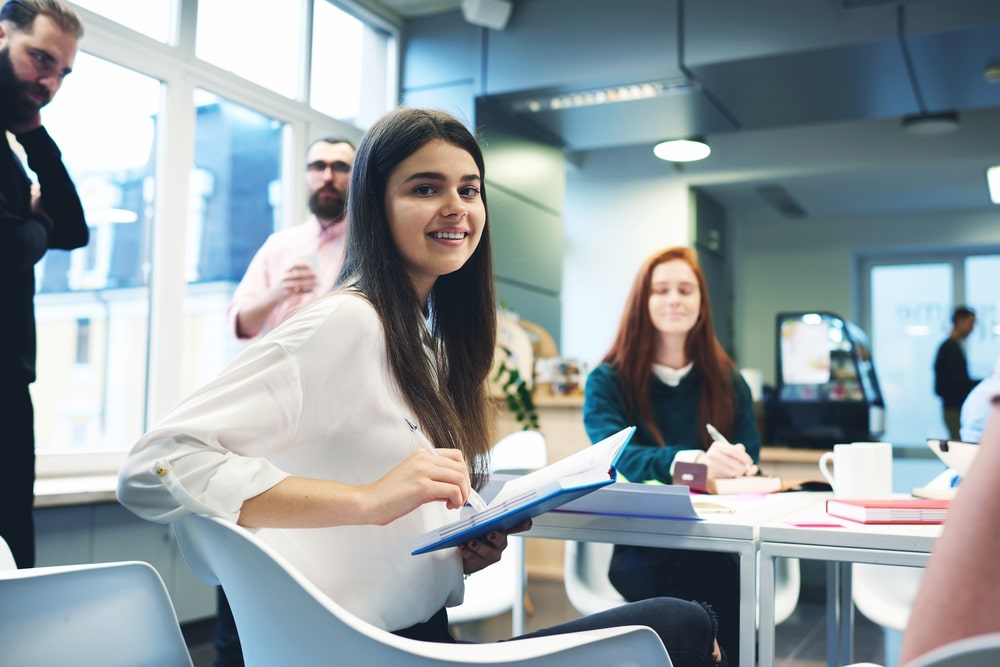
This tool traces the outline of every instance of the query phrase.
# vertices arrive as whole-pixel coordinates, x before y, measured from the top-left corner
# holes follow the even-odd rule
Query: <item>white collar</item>
[[[667,366],[654,363],[651,368],[654,374],[660,381],[669,386],[675,387],[679,385],[680,381],[693,369],[693,361],[680,369],[674,369]]]

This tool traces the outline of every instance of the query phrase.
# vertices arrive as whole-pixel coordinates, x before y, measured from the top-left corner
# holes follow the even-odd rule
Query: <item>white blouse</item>
[[[144,519],[166,523],[193,512],[220,516],[236,522],[242,503],[292,475],[357,485],[371,483],[384,475],[424,442],[423,430],[412,431],[406,421],[420,425],[420,416],[412,413],[390,372],[380,320],[369,302],[357,295],[335,294],[315,301],[262,339],[246,348],[219,377],[193,394],[136,444],[121,467],[118,490],[119,502]],[[431,502],[385,526],[368,525],[310,529],[261,529],[258,534],[340,605],[378,627],[395,631],[426,620],[441,608],[461,603],[464,593],[461,558],[454,548],[411,557],[411,539],[458,517],[458,511]]]

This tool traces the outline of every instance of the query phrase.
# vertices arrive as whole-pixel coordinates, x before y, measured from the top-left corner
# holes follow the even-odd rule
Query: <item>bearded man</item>
[[[38,183],[32,183],[6,137],[0,143],[0,303],[8,318],[0,330],[0,422],[4,426],[0,471],[0,534],[10,547],[19,568],[33,567],[36,558],[33,516],[35,469],[33,409],[28,386],[35,380],[36,336],[34,305],[35,265],[50,248],[69,250],[87,245],[89,233],[76,189],[61,160],[60,150],[42,126],[40,109],[52,100],[72,68],[83,31],[78,15],[61,0],[8,0],[0,10],[0,124],[22,147]]]
[[[252,339],[280,324],[298,307],[330,291],[342,266],[346,237],[346,199],[355,150],[350,142],[337,138],[323,138],[312,143],[307,152],[306,178],[311,216],[305,223],[271,234],[254,257],[234,294],[228,310],[230,325],[238,339]]]

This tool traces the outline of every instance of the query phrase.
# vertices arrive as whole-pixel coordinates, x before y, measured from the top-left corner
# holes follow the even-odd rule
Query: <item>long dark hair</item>
[[[673,247],[659,251],[646,260],[636,275],[621,318],[615,340],[604,361],[616,369],[627,409],[638,416],[653,434],[660,446],[666,444],[653,416],[649,388],[652,365],[655,357],[657,333],[651,319],[649,307],[653,271],[660,264],[674,260],[681,260],[688,264],[696,277],[700,295],[699,318],[685,338],[685,355],[700,375],[700,422],[714,424],[731,432],[735,411],[733,385],[734,364],[715,336],[707,285],[695,251],[686,247]],[[712,440],[702,432],[702,446],[707,447]]]
[[[477,249],[459,270],[437,278],[428,301],[431,343],[437,364],[430,364],[421,343],[427,338],[427,319],[392,238],[384,201],[390,174],[400,163],[430,141],[438,138],[468,152],[479,169],[482,201],[486,207],[484,159],[476,139],[462,123],[444,112],[400,107],[377,121],[360,141],[352,171],[348,199],[349,228],[344,263],[336,287],[356,287],[370,300],[382,321],[391,371],[430,440],[438,447],[460,448],[469,463],[474,486],[479,489],[485,481],[491,417],[486,391],[486,378],[493,361],[496,333],[496,316],[488,213]]]

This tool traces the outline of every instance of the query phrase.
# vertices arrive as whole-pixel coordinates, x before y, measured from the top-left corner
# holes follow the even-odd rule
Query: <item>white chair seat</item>
[[[669,657],[655,633],[647,627],[633,626],[490,644],[443,644],[406,639],[377,628],[352,615],[331,600],[287,563],[284,558],[245,529],[217,518],[190,515],[173,524],[184,557],[196,575],[209,583],[223,585],[231,605],[241,638],[246,664],[252,667],[270,667],[283,664],[306,665],[383,665],[428,667],[446,665],[517,665],[521,667],[578,667],[586,665],[670,666]]]
[[[19,667],[192,667],[192,662],[166,589],[158,574],[149,564],[140,562],[118,562],[0,571],[0,664]]]
[[[992,633],[963,639],[947,644],[927,653],[908,663],[905,667],[995,667],[1000,664],[1000,633]]]

